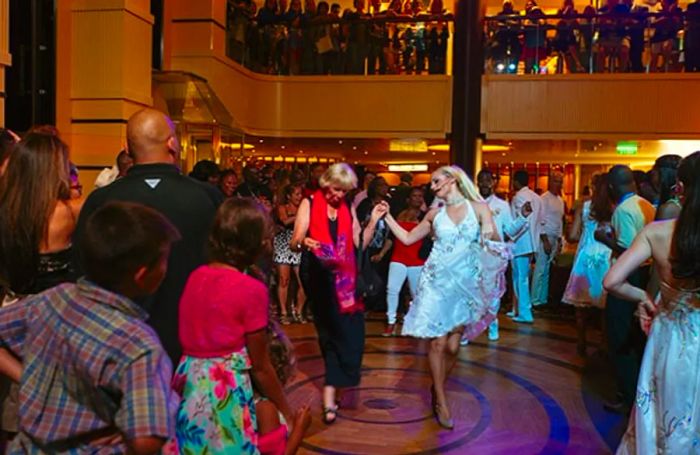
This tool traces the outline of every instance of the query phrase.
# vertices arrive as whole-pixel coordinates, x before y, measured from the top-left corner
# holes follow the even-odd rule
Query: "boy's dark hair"
[[[180,239],[180,234],[164,215],[153,209],[140,204],[125,202],[109,202],[98,209],[88,218],[79,243],[81,264],[86,273],[87,279],[106,289],[116,291],[132,277],[140,266],[152,267],[162,258],[165,249]]]
[[[242,271],[256,262],[259,256],[269,247],[272,234],[272,223],[268,213],[263,206],[251,198],[232,198],[225,201],[218,210],[209,237],[209,253],[212,260],[232,265]]]

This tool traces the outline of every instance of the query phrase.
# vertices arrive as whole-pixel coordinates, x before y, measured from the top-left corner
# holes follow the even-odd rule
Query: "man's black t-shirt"
[[[97,208],[110,201],[125,201],[139,203],[158,210],[180,231],[181,240],[173,244],[169,259],[167,273],[158,291],[149,301],[148,309],[150,317],[148,322],[154,328],[175,367],[182,353],[178,335],[178,304],[189,274],[197,267],[206,262],[206,244],[210,227],[215,215],[219,201],[203,184],[181,174],[175,166],[167,164],[147,164],[133,166],[125,177],[105,187],[95,190],[87,199],[82,209],[74,237],[76,250],[87,219]]]

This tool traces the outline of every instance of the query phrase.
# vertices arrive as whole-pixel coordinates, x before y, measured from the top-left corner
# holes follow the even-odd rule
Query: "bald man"
[[[204,184],[182,175],[175,164],[180,148],[173,123],[165,114],[152,109],[144,109],[134,114],[129,120],[127,126],[127,151],[134,163],[125,176],[105,187],[96,190],[89,195],[82,209],[75,235],[77,246],[87,218],[99,207],[107,202],[116,200],[140,203],[158,210],[172,222],[180,232],[182,240],[172,246],[167,273],[158,291],[152,298],[149,307],[149,322],[159,336],[174,365],[179,361],[181,350],[178,338],[178,302],[189,274],[197,267],[205,262],[205,250],[209,227],[217,210],[217,202]],[[126,254],[138,255],[139,251],[131,251]]]
[[[541,197],[541,206],[539,222],[540,226],[539,235],[539,243],[536,253],[536,262],[533,277],[531,296],[533,306],[543,305],[548,303],[551,264],[559,252],[561,246],[563,230],[563,224],[565,213],[565,204],[561,196],[563,184],[563,174],[559,172],[553,172],[549,175],[548,184],[548,189]]]

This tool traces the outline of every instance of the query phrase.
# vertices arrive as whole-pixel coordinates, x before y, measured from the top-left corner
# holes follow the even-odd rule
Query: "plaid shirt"
[[[77,284],[64,284],[0,310],[0,344],[22,359],[23,367],[19,396],[19,435],[11,444],[9,453],[33,453],[54,452],[111,454],[127,452],[124,439],[151,436],[169,438],[174,427],[173,412],[177,406],[169,386],[172,367],[154,331],[144,323],[148,313],[128,299],[103,289],[81,279]],[[109,438],[118,433],[124,438]]]

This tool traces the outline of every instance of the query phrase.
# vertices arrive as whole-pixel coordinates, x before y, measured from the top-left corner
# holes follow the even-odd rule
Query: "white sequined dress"
[[[415,298],[404,320],[402,335],[424,338],[432,338],[444,335],[463,325],[465,337],[472,339],[479,335],[497,315],[498,303],[505,290],[505,271],[508,265],[509,251],[506,243],[486,241],[482,246],[479,222],[471,204],[467,203],[467,213],[463,220],[456,225],[450,218],[443,206],[433,219],[434,245],[420,275]]]

